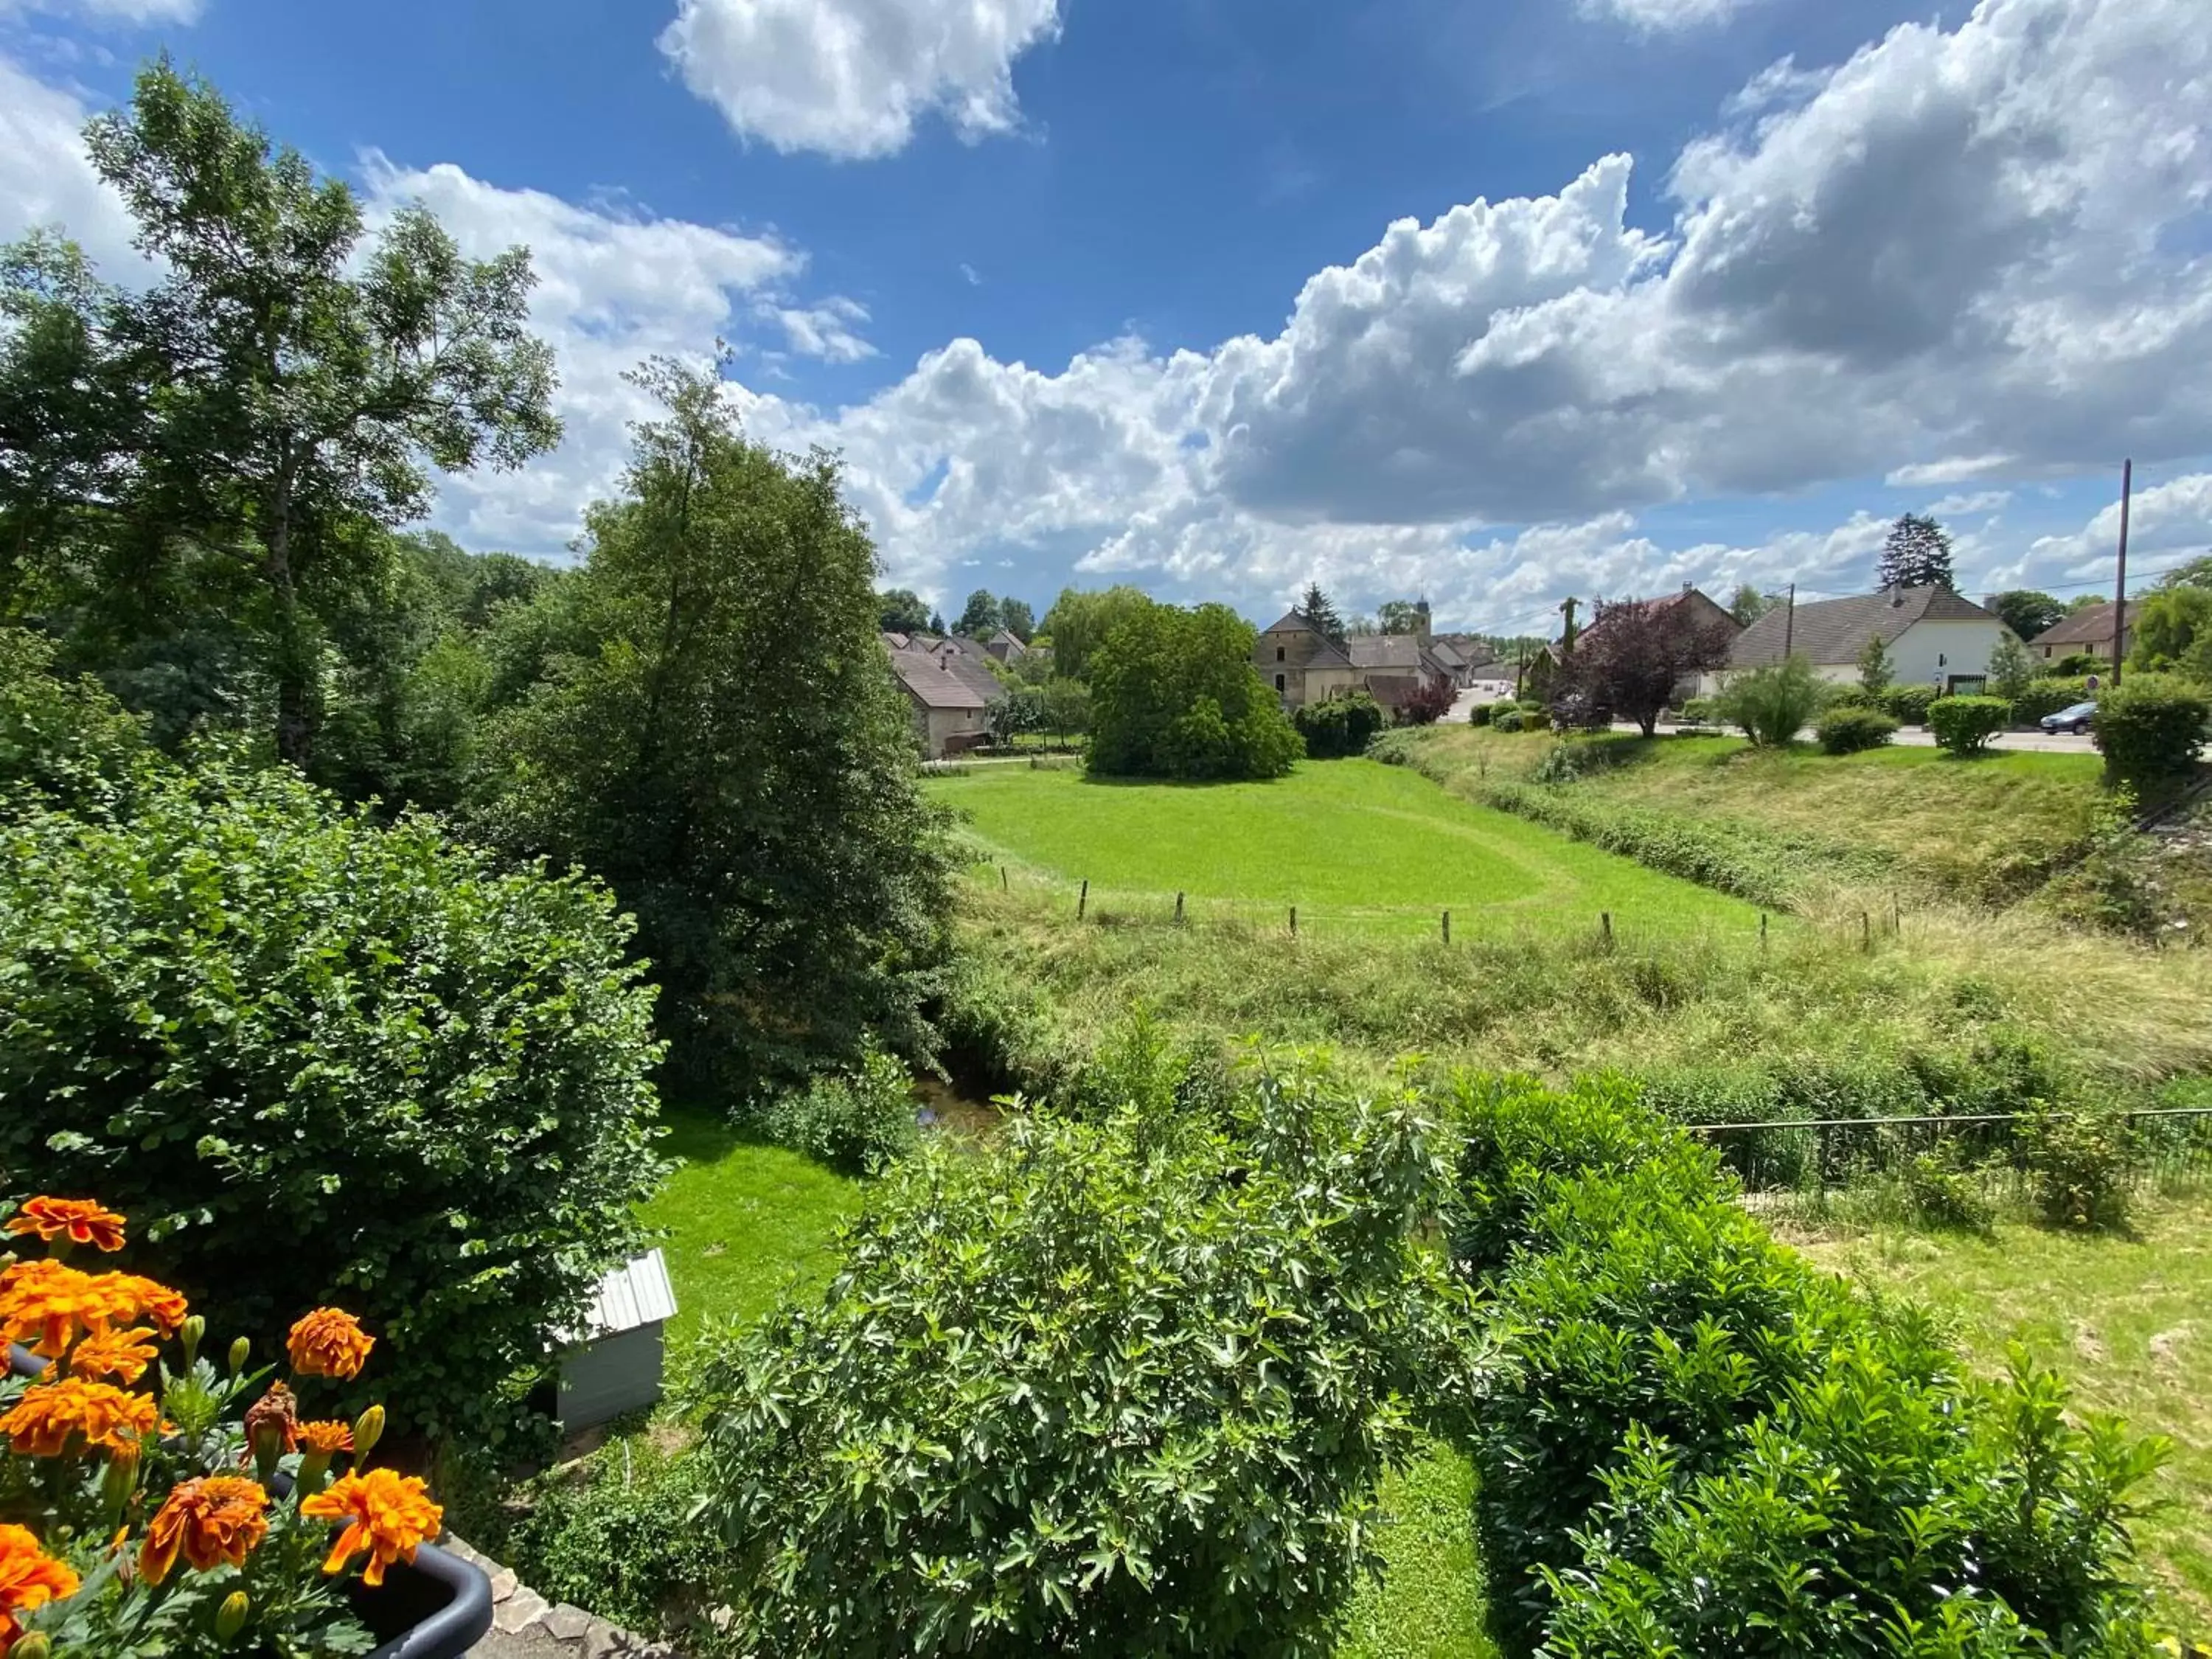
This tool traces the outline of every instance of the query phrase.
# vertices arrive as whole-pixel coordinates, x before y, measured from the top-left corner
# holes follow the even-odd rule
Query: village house
[[[928,759],[940,759],[984,745],[990,740],[990,710],[1005,695],[1003,687],[985,663],[984,647],[973,641],[922,635],[885,634],[881,636],[891,672],[907,696],[919,739]]]
[[[1413,635],[1352,635],[1340,646],[1325,637],[1294,609],[1260,634],[1255,647],[1255,665],[1291,710],[1349,690],[1364,689],[1385,707],[1394,710],[1422,684],[1458,684],[1456,673],[1431,651],[1425,603],[1419,607],[1419,630]]]
[[[1947,695],[1979,695],[1985,688],[1990,655],[2010,630],[1997,615],[1944,587],[1895,587],[1870,594],[1797,604],[1770,611],[1737,636],[1724,669],[1701,677],[1699,690],[1710,696],[1730,673],[1775,665],[1791,654],[1807,657],[1822,679],[1836,684],[1856,683],[1861,676],[1860,659],[1870,638],[1880,637],[1889,656],[1893,684],[1936,685]]]
[[[2113,656],[2115,627],[2118,608],[2116,602],[2107,602],[2078,610],[2029,642],[2030,653],[2039,664],[2054,663],[2077,653],[2088,653],[2108,660]],[[2130,605],[2122,653],[2132,648],[2135,617],[2141,605]]]

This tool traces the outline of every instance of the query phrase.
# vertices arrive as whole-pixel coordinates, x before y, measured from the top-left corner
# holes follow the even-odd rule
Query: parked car
[[[2041,729],[2049,733],[2069,732],[2079,736],[2091,730],[2097,705],[2094,700],[2078,703],[2043,718],[2040,722]]]

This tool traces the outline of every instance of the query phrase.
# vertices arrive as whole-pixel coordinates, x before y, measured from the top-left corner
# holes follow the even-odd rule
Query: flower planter
[[[347,1591],[355,1614],[380,1641],[367,1659],[462,1659],[489,1630],[494,1618],[489,1578],[474,1565],[427,1543],[418,1547],[413,1564],[394,1563],[381,1586],[373,1589],[356,1583]],[[20,1344],[9,1344],[9,1371],[19,1376],[37,1376],[46,1370],[48,1362]],[[289,1478],[280,1474],[272,1486],[289,1486]]]

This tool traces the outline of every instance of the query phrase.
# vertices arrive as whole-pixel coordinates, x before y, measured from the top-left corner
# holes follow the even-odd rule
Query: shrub
[[[2105,757],[2106,774],[2112,781],[2153,789],[2188,774],[2194,767],[2205,740],[2207,720],[2212,717],[2212,701],[2204,688],[2168,676],[2136,674],[2100,694],[2094,729],[2094,742]]]
[[[772,1140],[851,1174],[875,1176],[912,1151],[918,1142],[917,1109],[912,1077],[896,1057],[871,1046],[855,1069],[818,1075],[805,1088],[776,1098],[760,1115],[760,1126]]]
[[[2015,726],[2033,726],[2045,717],[2093,697],[2082,678],[2047,677],[2032,679],[2020,696],[2013,700],[2013,719]]]
[[[1995,1220],[1995,1207],[1971,1172],[1933,1152],[1920,1152],[1909,1158],[1902,1170],[1906,1200],[1915,1218],[1923,1225],[1941,1230],[1956,1230],[1987,1236]]]
[[[1832,756],[1847,755],[1890,744],[1899,727],[1897,720],[1875,709],[1863,708],[1843,708],[1826,714],[1816,731],[1821,750]]]
[[[712,1521],[732,1547],[724,1583],[734,1642],[747,1650],[854,1654],[1324,1650],[1333,1614],[1364,1571],[1375,1480],[1413,1439],[1407,1401],[1458,1394],[1437,1365],[1455,1365],[1457,1294],[1415,1230],[1438,1198],[1442,1167],[1411,1098],[1357,1101],[1322,1074],[1300,1069],[1237,1103],[1227,1127],[1134,1107],[1097,1124],[1047,1115],[1016,1120],[1002,1146],[979,1157],[931,1146],[902,1170],[848,1236],[847,1266],[818,1302],[793,1304],[703,1356],[698,1377]]]
[[[2055,665],[2055,673],[2063,677],[2082,677],[2092,674],[2104,674],[2109,672],[2112,665],[2109,658],[2099,653],[2086,651],[2077,651],[2058,659]]]
[[[2018,1127],[2023,1161],[2031,1174],[2037,1210],[2046,1224],[2085,1231],[2119,1230],[2128,1224],[2130,1208],[2128,1178],[2132,1162],[2132,1137],[2126,1120],[2114,1114],[2084,1111],[2067,1112],[2040,1105],[2023,1115]]]
[[[1686,700],[1680,711],[1682,720],[1687,723],[1702,725],[1712,722],[1717,716],[1717,700],[1711,697],[1698,696]]]
[[[1800,730],[1814,718],[1821,706],[1825,690],[1808,660],[1802,655],[1794,655],[1783,663],[1736,674],[1729,678],[1715,701],[1721,719],[1739,726],[1756,746],[1784,748],[1795,740]]]
[[[1468,713],[1468,720],[1471,725],[1478,727],[1490,726],[1494,712],[1494,705],[1486,702],[1476,702],[1470,707]]]
[[[1928,721],[1929,707],[1941,696],[1940,689],[1931,684],[1892,684],[1880,694],[1879,707],[1905,726],[1924,726]]]
[[[1292,719],[1310,759],[1336,758],[1360,754],[1386,723],[1384,712],[1370,694],[1361,689],[1340,692],[1298,708]]]
[[[1540,708],[1521,710],[1523,729],[1529,731],[1540,732],[1551,729],[1553,723],[1547,709]]]
[[[266,1339],[308,1307],[343,1298],[378,1334],[394,1413],[428,1431],[496,1442],[544,1361],[546,1334],[579,1316],[599,1273],[639,1241],[632,1208],[654,1188],[652,991],[624,951],[629,927],[596,882],[500,869],[415,817],[387,828],[341,810],[288,770],[252,773],[216,763],[195,777],[166,767],[149,775],[127,818],[37,810],[0,830],[0,981],[10,988],[0,1041],[0,1170],[38,1170],[62,1190],[97,1190],[143,1220],[153,1262],[222,1326]]]
[[[1941,697],[1929,704],[1925,720],[1941,746],[1955,756],[1968,757],[1985,752],[1990,738],[2007,728],[2011,720],[2011,705],[2002,698],[1976,696]]]
[[[1457,699],[1457,689],[1448,680],[1431,678],[1424,680],[1401,699],[1395,710],[1399,724],[1412,726],[1431,726],[1449,714]]]
[[[327,1306],[299,1321],[276,1350],[289,1359],[289,1380],[269,1383],[274,1368],[245,1370],[246,1352],[227,1341],[207,1345],[208,1324],[176,1291],[137,1273],[95,1270],[87,1256],[125,1250],[126,1218],[93,1201],[40,1196],[28,1200],[7,1225],[15,1245],[43,1239],[47,1255],[11,1266],[0,1279],[0,1340],[34,1345],[45,1366],[33,1385],[0,1371],[0,1646],[22,1653],[26,1630],[60,1655],[117,1659],[212,1659],[222,1654],[359,1655],[375,1639],[349,1609],[338,1572],[373,1583],[441,1529],[422,1480],[383,1469],[362,1478],[383,1428],[381,1410],[346,1423],[329,1416],[329,1401],[363,1370],[377,1346],[349,1313]],[[365,1486],[379,1513],[374,1543],[334,1536],[330,1523],[347,1521]],[[335,1542],[325,1573],[316,1565]]]
[[[1528,728],[1528,717],[1518,707],[1501,706],[1492,721],[1494,729],[1502,732],[1520,732]]]
[[[1877,709],[1879,706],[1879,696],[1861,684],[1844,683],[1831,684],[1826,688],[1822,706],[1824,711],[1831,713],[1851,710]]]
[[[0,628],[0,816],[9,811],[10,797],[24,807],[40,798],[56,804],[115,806],[125,799],[131,784],[150,763],[144,728],[91,678],[65,679],[53,675],[53,649],[46,641],[21,629]]]
[[[569,1602],[635,1632],[673,1632],[690,1623],[704,1608],[703,1587],[711,1583],[717,1556],[714,1540],[692,1518],[702,1492],[697,1463],[691,1455],[657,1455],[647,1437],[639,1437],[538,1480],[528,1490],[530,1510],[510,1535],[511,1565],[537,1590],[553,1600]]]

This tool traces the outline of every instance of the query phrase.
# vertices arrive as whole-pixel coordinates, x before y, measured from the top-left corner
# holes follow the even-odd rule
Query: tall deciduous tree
[[[1310,583],[1295,611],[1317,632],[1340,647],[1345,641],[1347,630],[1344,619],[1328,594],[1316,580]]]
[[[1740,626],[1747,628],[1757,621],[1773,607],[1775,601],[1749,582],[1739,586],[1729,606],[1730,614]]]
[[[931,614],[927,604],[911,589],[898,588],[878,594],[879,627],[884,631],[908,634],[927,631],[930,626]]]
[[[1889,531],[1876,574],[1876,585],[1882,588],[1934,586],[1949,589],[1954,586],[1952,544],[1949,536],[1933,517],[1906,513],[1899,518]]]
[[[1886,643],[1878,634],[1870,634],[1856,659],[1862,688],[1870,696],[1878,696],[1889,687],[1893,678],[1894,666]]]
[[[2012,590],[1993,595],[1986,605],[2023,641],[2031,641],[2058,624],[2067,614],[2067,607],[2052,595],[2034,590]]]
[[[1159,775],[1194,779],[1273,778],[1288,771],[1304,750],[1303,742],[1252,661],[1256,630],[1223,605],[1205,605],[1190,611],[1147,601],[1146,606],[1117,625],[1091,663],[1091,769],[1103,775]]]
[[[987,590],[978,589],[969,595],[960,617],[955,626],[955,632],[975,639],[986,640],[997,632],[1002,623],[1001,606],[996,598]]]
[[[483,826],[511,849],[581,864],[607,878],[639,921],[641,945],[664,988],[663,1023],[687,1069],[742,1096],[829,1058],[857,1056],[872,1033],[907,1048],[927,1044],[921,1001],[943,947],[951,865],[940,817],[918,793],[909,717],[881,656],[873,546],[841,495],[838,465],[821,452],[795,463],[744,440],[714,374],[659,362],[637,377],[664,404],[662,417],[639,428],[623,495],[586,513],[586,563],[557,597],[568,611],[547,684],[500,718],[486,742],[494,763]]]
[[[1387,635],[1407,635],[1419,632],[1423,615],[1419,606],[1413,601],[1391,600],[1383,603],[1378,610],[1377,622],[1380,631]]]
[[[95,514],[104,554],[141,575],[194,554],[231,566],[274,702],[276,749],[302,764],[312,750],[325,641],[319,607],[389,550],[371,530],[420,518],[431,501],[433,471],[516,465],[557,441],[552,353],[526,326],[532,269],[525,248],[475,263],[421,206],[403,208],[371,240],[352,191],[235,115],[217,91],[162,60],[140,72],[130,106],[88,124],[85,141],[95,168],[133,216],[137,245],[161,273],[143,294],[102,288],[52,250],[9,264],[9,310],[30,309],[35,325],[6,343],[8,515]],[[74,357],[86,379],[30,378]]]
[[[1103,590],[1063,589],[1042,621],[1043,630],[1052,637],[1055,666],[1062,676],[1088,681],[1091,659],[1116,626],[1154,603],[1139,589],[1126,584]]]
[[[1636,721],[1647,737],[1654,733],[1658,716],[1674,700],[1678,685],[1687,678],[1724,664],[1736,631],[1728,620],[1678,600],[1610,602],[1600,599],[1592,624],[1579,635],[1575,653],[1565,659],[1550,691],[1554,703],[1570,694],[1583,700],[1586,707],[1605,709]]]

